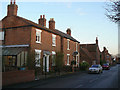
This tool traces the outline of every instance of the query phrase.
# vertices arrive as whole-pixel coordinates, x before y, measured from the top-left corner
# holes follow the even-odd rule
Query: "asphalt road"
[[[118,81],[119,78],[118,77],[119,73],[118,75],[118,71],[120,71],[120,64],[117,65],[110,68],[112,69],[108,70],[103,70],[103,73],[99,74],[93,74],[83,73],[79,73],[71,75],[63,76],[58,78],[54,78],[46,80],[43,84],[37,84],[33,87],[31,88],[118,88],[119,85],[117,84],[120,84]]]

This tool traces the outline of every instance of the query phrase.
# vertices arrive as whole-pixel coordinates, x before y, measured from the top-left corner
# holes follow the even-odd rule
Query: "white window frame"
[[[41,43],[41,39],[42,35],[41,37],[42,33],[41,35],[42,30],[36,29],[36,37],[39,36],[39,42],[37,39],[36,43]]]
[[[67,54],[67,65],[70,65],[70,54]],[[68,57],[69,57],[69,58],[68,59]]]
[[[1,31],[0,34],[0,40],[4,40],[4,31]]]
[[[40,62],[41,56],[41,50],[35,49],[35,62],[39,62],[39,63],[34,65],[37,67],[40,67]],[[36,57],[36,53],[39,54],[39,57]]]
[[[52,34],[52,46],[56,46],[56,35]]]
[[[70,50],[70,41],[71,40],[67,39],[67,50]]]
[[[52,51],[52,55],[56,55],[56,52],[54,51]],[[55,61],[53,64],[53,57],[52,59],[52,66],[55,66]]]

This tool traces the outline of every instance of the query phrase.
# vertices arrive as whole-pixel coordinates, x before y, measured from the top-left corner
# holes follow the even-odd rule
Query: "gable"
[[[6,16],[6,17],[2,19],[2,27],[4,28],[15,27],[22,26],[29,25],[29,24],[25,22],[21,19],[16,17],[17,16]]]

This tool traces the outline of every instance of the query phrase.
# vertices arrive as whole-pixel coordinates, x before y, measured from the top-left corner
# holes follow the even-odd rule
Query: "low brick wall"
[[[33,81],[35,78],[34,70],[24,70],[22,71],[17,71],[3,72],[2,75],[2,85],[4,86],[18,83],[26,82]]]

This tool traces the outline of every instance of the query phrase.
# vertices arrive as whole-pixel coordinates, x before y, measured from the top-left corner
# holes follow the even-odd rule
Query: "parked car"
[[[99,63],[98,65],[92,65],[89,69],[88,73],[102,73],[102,67]]]
[[[107,64],[103,64],[102,67],[105,71],[106,69],[109,70],[110,68],[111,67]]]

